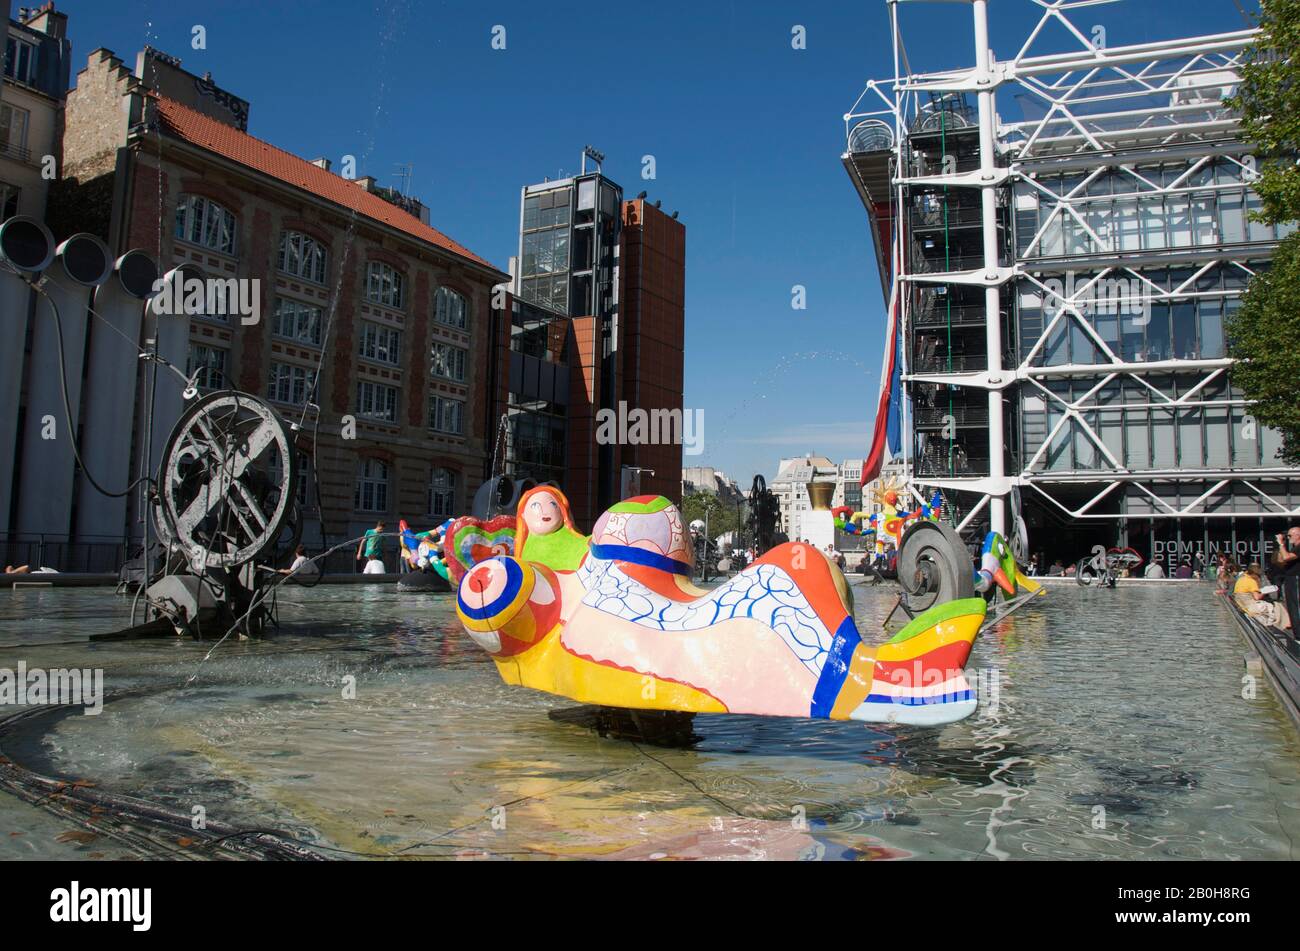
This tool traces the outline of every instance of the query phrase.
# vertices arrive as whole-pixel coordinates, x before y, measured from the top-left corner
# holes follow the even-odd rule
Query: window
[[[398,365],[400,356],[401,331],[370,322],[363,322],[361,326],[360,345],[360,355],[368,359],[391,365]]]
[[[366,458],[360,461],[354,500],[354,506],[357,511],[383,513],[387,512],[387,502],[389,479],[389,466],[380,459]]]
[[[178,202],[175,227],[175,237],[229,255],[235,255],[235,243],[236,225],[234,215],[219,204],[200,196],[182,195]]]
[[[191,342],[186,372],[188,377],[195,379],[198,389],[205,392],[222,389],[226,386],[226,366],[227,350]]]
[[[444,343],[435,342],[432,347],[431,371],[434,376],[462,383],[466,381],[466,368],[467,350]]]
[[[301,366],[272,362],[270,366],[267,395],[270,400],[293,405],[303,405],[312,394],[316,380],[316,371]]]
[[[24,159],[28,157],[27,140],[30,115],[28,111],[8,104],[0,104],[0,150]]]
[[[456,473],[446,468],[437,467],[432,469],[428,489],[428,514],[438,519],[445,519],[453,516],[455,512],[455,497]]]
[[[297,451],[297,483],[295,489],[296,499],[300,509],[310,509],[314,508],[315,493],[314,488],[314,481],[311,471],[311,457],[307,452]]]
[[[18,214],[20,188],[0,181],[0,222]]]
[[[446,287],[439,287],[435,296],[435,319],[440,323],[464,330],[467,326],[467,302],[464,296]]]
[[[360,381],[357,387],[357,413],[362,416],[387,422],[397,422],[397,388],[368,381]]]
[[[391,266],[381,262],[372,262],[368,265],[366,297],[369,301],[400,310],[404,305],[404,277]]]
[[[276,298],[273,322],[273,333],[277,336],[297,342],[319,347],[322,339],[322,312],[321,308],[286,298]]]
[[[282,233],[279,248],[278,265],[279,271],[320,284],[325,284],[327,271],[327,253],[325,247],[312,237],[297,232],[287,231]]]
[[[30,86],[36,86],[38,55],[38,47],[33,43],[14,37],[7,37],[4,70],[5,76]]]
[[[430,429],[441,432],[455,434],[463,434],[464,412],[464,401],[451,399],[436,394],[431,396],[430,405]]]

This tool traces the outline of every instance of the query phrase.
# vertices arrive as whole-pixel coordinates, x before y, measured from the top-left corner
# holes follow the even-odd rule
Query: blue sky
[[[878,387],[884,308],[864,212],[840,164],[846,113],[867,81],[893,72],[885,3],[675,2],[599,4],[553,0],[544,3],[302,2],[295,0],[58,0],[68,15],[75,67],[96,47],[107,47],[132,64],[145,43],[180,57],[185,67],[251,101],[250,132],[304,157],[357,155],[359,172],[393,185],[396,164],[414,164],[411,192],[431,207],[431,223],[503,268],[516,247],[520,185],[577,171],[582,145],[590,143],[606,153],[605,171],[632,197],[644,188],[687,226],[686,406],[704,410],[704,453],[685,462],[718,466],[746,487],[756,471],[772,477],[780,457],[813,451],[837,460],[865,455]],[[1244,20],[1231,0],[1129,0],[1079,11],[1071,18],[1086,30],[1102,24],[1111,46],[1188,34],[1240,29]],[[965,4],[904,3],[901,14],[912,64],[917,69],[951,68],[971,62],[970,12]],[[1027,0],[992,0],[991,33],[998,57],[1013,56],[1042,11]],[[1053,27],[1034,51],[1066,49],[1063,30]],[[807,288],[807,310],[791,309],[791,287]],[[643,182],[641,157],[655,156],[657,179]],[[190,48],[195,23],[206,27],[206,50]],[[791,49],[791,29],[806,27],[807,49]],[[506,27],[506,50],[491,49],[492,28]]]

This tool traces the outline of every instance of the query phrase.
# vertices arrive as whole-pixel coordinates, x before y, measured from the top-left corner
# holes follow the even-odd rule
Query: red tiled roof
[[[383,223],[495,271],[496,267],[436,229],[424,224],[417,218],[357,184],[237,129],[202,114],[173,100],[154,94],[164,131],[178,138],[325,199],[366,217]]]

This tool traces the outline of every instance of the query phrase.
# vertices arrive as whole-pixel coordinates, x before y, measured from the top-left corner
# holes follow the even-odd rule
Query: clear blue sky
[[[812,451],[838,459],[861,458],[866,452],[878,384],[884,308],[864,212],[839,162],[844,140],[843,117],[867,81],[893,72],[884,2],[623,2],[431,3],[397,0],[358,3],[287,0],[57,0],[69,17],[75,67],[95,48],[107,46],[133,66],[135,53],[147,43],[181,58],[185,67],[251,101],[250,132],[304,157],[358,155],[361,173],[391,185],[397,163],[414,163],[411,191],[431,208],[431,223],[503,268],[516,247],[520,185],[576,171],[584,143],[606,152],[605,170],[631,196],[644,189],[687,224],[686,406],[705,411],[705,452],[685,463],[716,465],[746,487],[755,471],[773,476],[779,457]],[[1106,26],[1108,46],[1243,27],[1233,0],[1128,0],[1075,12],[1076,24]],[[903,4],[902,17],[912,64],[917,69],[951,68],[971,63],[970,8],[963,4]],[[991,32],[998,57],[1013,56],[1042,11],[1027,0],[992,0]],[[1034,52],[1066,49],[1063,30],[1052,28]],[[807,310],[791,310],[791,286],[807,287]],[[641,156],[656,156],[657,180],[641,180]],[[806,26],[807,50],[791,49],[791,28]],[[207,50],[191,49],[193,25],[206,27]],[[495,24],[506,26],[506,50],[489,46]]]

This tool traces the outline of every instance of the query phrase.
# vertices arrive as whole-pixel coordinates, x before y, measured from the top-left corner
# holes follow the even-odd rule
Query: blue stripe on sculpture
[[[688,575],[690,571],[689,567],[678,560],[641,548],[627,546],[603,544],[591,544],[591,554],[600,560],[621,561],[662,570],[677,574]]]
[[[860,636],[856,629],[851,616],[846,616],[837,629],[814,691],[810,707],[810,716],[828,718],[846,677],[853,654],[860,641]]]

